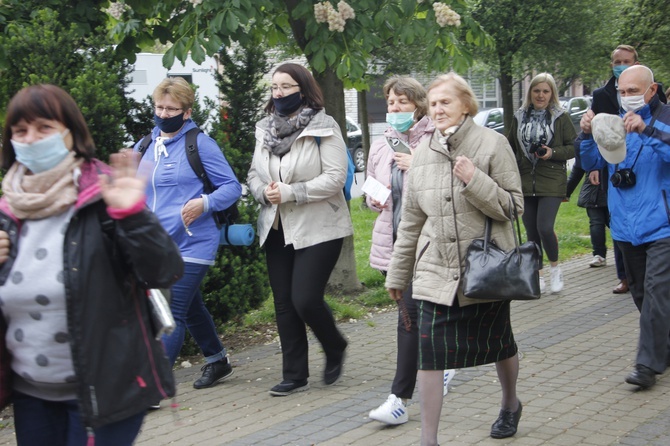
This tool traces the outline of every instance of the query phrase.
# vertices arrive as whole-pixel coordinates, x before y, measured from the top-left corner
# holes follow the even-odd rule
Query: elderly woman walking
[[[429,112],[436,128],[435,134],[417,148],[407,186],[400,225],[386,284],[391,297],[397,301],[412,281],[414,299],[419,301],[419,382],[422,427],[421,446],[436,446],[443,398],[443,369],[460,368],[495,363],[502,390],[501,410],[498,418],[493,424],[490,435],[494,438],[507,438],[516,433],[523,406],[515,393],[519,366],[516,345],[511,327],[509,301],[485,301],[465,298],[461,285],[465,253],[472,240],[483,236],[487,216],[493,219],[492,236],[503,250],[515,246],[508,216],[513,205],[519,213],[523,211],[520,179],[513,153],[504,137],[494,131],[476,125],[472,119],[477,111],[477,102],[473,92],[465,80],[453,72],[435,79],[428,89]]]

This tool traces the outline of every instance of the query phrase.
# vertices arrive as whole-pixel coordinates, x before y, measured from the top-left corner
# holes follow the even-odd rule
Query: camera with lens
[[[636,183],[636,176],[631,168],[623,168],[615,171],[612,175],[610,179],[613,187],[620,188],[628,188],[634,186]]]
[[[547,151],[547,149],[543,147],[542,146],[546,144],[546,139],[543,135],[539,141],[532,141],[529,149],[529,153],[532,154],[537,153],[537,156],[541,157],[546,155]]]

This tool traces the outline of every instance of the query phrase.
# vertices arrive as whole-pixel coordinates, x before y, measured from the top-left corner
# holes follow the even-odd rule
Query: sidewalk
[[[629,295],[613,295],[610,290],[617,284],[613,258],[610,254],[607,268],[587,268],[588,258],[581,258],[562,264],[566,286],[560,294],[543,296],[539,301],[512,303],[512,321],[521,359],[518,390],[524,409],[517,435],[511,439],[494,440],[489,437],[490,427],[499,412],[500,389],[493,365],[459,370],[452,382],[444,403],[439,439],[442,445],[612,445],[670,445],[670,378],[667,372],[650,391],[638,391],[623,381],[634,362],[638,334],[638,313]],[[395,428],[367,419],[367,413],[386,399],[394,373],[396,312],[375,314],[370,319],[341,323],[340,327],[350,341],[343,377],[336,385],[327,388],[321,381],[324,357],[314,339],[310,345],[311,390],[287,397],[271,397],[267,390],[281,380],[281,357],[277,344],[255,347],[231,357],[236,373],[231,379],[210,389],[194,390],[191,383],[199,374],[200,365],[177,371],[179,399],[178,421],[165,400],[161,410],[149,413],[136,445],[144,446],[181,445],[332,445],[393,446],[418,445],[420,437],[418,390],[409,406],[410,422]],[[11,428],[0,429],[0,444],[15,444]]]

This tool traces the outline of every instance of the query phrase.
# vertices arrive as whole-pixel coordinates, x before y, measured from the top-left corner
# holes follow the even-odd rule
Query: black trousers
[[[640,312],[640,333],[636,363],[644,365],[659,373],[663,373],[670,358],[670,237],[637,246],[619,240],[618,244],[622,252],[630,289],[635,304]]]
[[[394,379],[392,384],[391,393],[402,399],[411,399],[415,388],[418,368],[418,347],[419,343],[418,330],[418,322],[417,318],[418,310],[416,301],[412,297],[412,283],[403,294],[402,300],[407,311],[411,326],[408,332],[403,321],[403,317],[399,306],[398,313],[397,336],[397,350],[396,371]]]
[[[273,294],[276,317],[283,358],[283,380],[303,380],[309,377],[308,360],[308,343],[305,323],[309,326],[321,344],[328,362],[339,362],[348,343],[337,328],[331,311],[324,299],[325,286],[340,255],[343,239],[336,239],[295,251],[292,245],[285,245],[282,228],[278,230],[271,229],[265,244],[266,258],[270,283]]]

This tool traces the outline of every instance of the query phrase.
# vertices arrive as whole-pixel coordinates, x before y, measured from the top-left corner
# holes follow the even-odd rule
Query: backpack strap
[[[199,128],[193,128],[187,132],[185,142],[187,158],[190,165],[195,174],[203,182],[203,189],[206,194],[212,193],[215,189],[213,186],[206,173],[199,154],[197,142],[197,136],[203,131]]]
[[[147,149],[151,143],[151,134],[147,135],[142,139],[138,148],[138,152],[140,153],[140,157],[141,159],[144,155]]]

